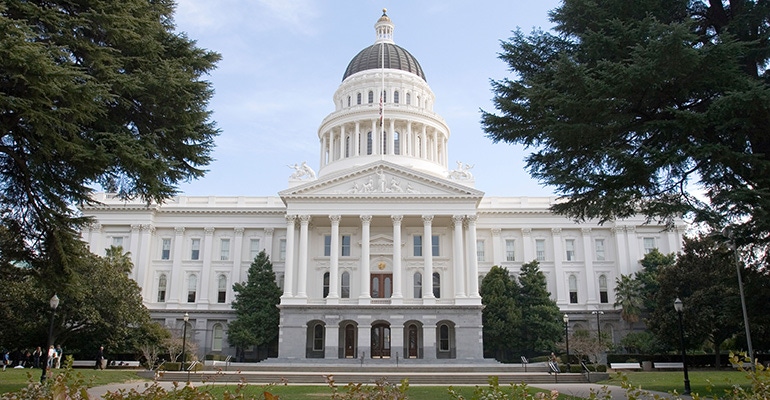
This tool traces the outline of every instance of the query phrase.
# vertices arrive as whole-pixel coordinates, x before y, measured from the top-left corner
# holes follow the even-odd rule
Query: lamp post
[[[596,315],[597,325],[597,336],[599,340],[601,340],[601,336],[600,319],[600,315],[602,315],[605,313],[602,311],[592,311],[591,314]]]
[[[683,305],[682,301],[677,297],[674,303],[674,307],[678,315],[680,334],[681,350],[683,367],[684,377],[684,390],[683,394],[690,395],[691,389],[688,374],[686,355],[685,344],[684,340],[683,319]]]
[[[731,249],[734,255],[734,262],[736,266],[739,290],[746,337],[748,349],[748,357],[752,364],[751,368],[754,369],[754,356],[750,331],[749,322],[747,311],[741,270],[740,257],[732,230],[725,228],[722,233],[728,237]]]
[[[189,315],[187,312],[184,314],[183,321],[184,321],[183,328],[183,337],[182,360],[180,364],[180,371],[184,371],[185,354],[186,350],[186,333],[187,323],[189,319]]]
[[[569,347],[569,343],[568,328],[569,318],[568,314],[565,313],[563,316],[563,320],[565,329],[565,333],[566,353],[566,364],[567,372],[570,372],[570,364]]]
[[[43,352],[44,356],[45,354],[44,361],[41,366],[42,370],[40,381],[43,385],[48,377],[46,376],[49,362],[48,357],[48,353],[50,348],[53,344],[53,329],[56,310],[60,304],[60,300],[55,293],[49,301],[49,305],[52,311],[51,316],[48,334],[47,345]]]

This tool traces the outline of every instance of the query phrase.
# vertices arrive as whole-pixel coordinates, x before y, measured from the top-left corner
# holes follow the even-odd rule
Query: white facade
[[[613,308],[615,279],[640,269],[639,260],[654,247],[665,253],[680,251],[683,226],[671,232],[638,218],[600,225],[596,223],[577,224],[548,210],[556,198],[489,198],[475,188],[470,166],[458,162],[456,170],[448,167],[449,126],[432,109],[435,98],[415,58],[393,43],[393,24],[385,14],[376,22],[376,42],[353,59],[334,98],[335,110],[322,122],[318,132],[320,151],[318,175],[303,162],[289,179],[288,188],[275,197],[176,197],[161,205],[121,201],[105,193],[94,198],[102,204],[82,209],[97,221],[82,234],[92,251],[101,255],[109,245],[120,245],[130,253],[135,267],[133,275],[154,318],[171,327],[182,327],[182,316],[186,311],[201,354],[235,354],[227,342],[227,324],[234,319],[232,283],[245,281],[249,264],[261,249],[267,250],[282,289],[279,358],[287,360],[361,358],[480,360],[482,355],[480,280],[493,265],[505,266],[515,276],[523,263],[537,259],[548,280],[549,292],[575,328],[596,329],[599,322],[603,333],[619,334],[625,326]],[[385,53],[385,69],[380,61]]]

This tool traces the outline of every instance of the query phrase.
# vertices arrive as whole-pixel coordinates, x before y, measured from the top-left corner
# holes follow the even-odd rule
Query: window
[[[373,91],[369,91],[368,94],[368,103],[372,104],[374,100],[373,95]]]
[[[445,352],[450,351],[450,327],[446,324],[441,324],[439,327],[439,351]]]
[[[505,241],[506,261],[515,261],[515,240],[510,239],[506,239]]]
[[[437,235],[433,235],[432,238],[432,256],[437,257],[440,255],[439,240],[439,236]]]
[[[484,240],[477,240],[476,243],[476,252],[477,262],[481,262],[485,261],[485,257]]]
[[[605,244],[604,239],[595,239],[595,259],[598,261],[603,261],[606,259],[605,250]]]
[[[575,240],[573,239],[567,239],[565,240],[566,260],[569,261],[573,261],[576,259],[575,248]]]
[[[324,249],[323,254],[325,257],[329,257],[331,252],[331,236],[329,235],[324,235]]]
[[[381,102],[383,103],[387,102],[387,95],[386,91],[383,90],[381,93]]]
[[[394,97],[393,102],[395,103],[399,103],[399,91],[395,91],[394,93]]]
[[[655,238],[651,237],[644,237],[643,240],[644,250],[644,254],[648,254],[653,251],[656,247],[655,242]]]
[[[279,244],[279,260],[284,261],[285,261],[286,257],[286,239],[280,239]]]
[[[351,105],[351,96],[348,96],[347,101],[347,106],[350,107]]]
[[[432,277],[433,291],[433,295],[436,299],[441,297],[441,280],[440,275],[438,272],[434,272]]]
[[[161,253],[161,259],[164,260],[170,260],[171,240],[170,238],[163,238],[162,240]]]
[[[348,271],[342,273],[341,280],[341,298],[350,298],[350,275]]]
[[[112,240],[112,246],[117,247],[123,247],[124,239],[124,238],[119,236],[117,237],[113,237]]]
[[[195,239],[191,239],[191,260],[198,260],[200,256],[200,239],[196,238]]]
[[[396,155],[400,155],[400,135],[398,132],[394,132],[394,154]]]
[[[226,303],[227,279],[225,275],[219,275],[218,282],[218,293],[217,302],[220,303]]]
[[[161,274],[158,279],[158,283],[157,302],[165,302],[166,297],[167,285],[167,277],[165,274]]]
[[[225,261],[229,260],[230,256],[230,239],[228,238],[222,238],[220,241],[220,260]]]
[[[351,236],[349,235],[342,235],[341,240],[341,256],[346,257],[350,256],[351,254]]]
[[[359,104],[359,106],[362,102],[362,95],[361,93],[357,93],[357,104]]]
[[[407,105],[411,105],[411,95],[412,94],[408,93],[406,95],[406,103]]]
[[[323,298],[327,298],[329,294],[330,280],[330,273],[326,271],[323,275]]]
[[[256,258],[260,252],[260,239],[251,238],[250,241],[249,250],[250,260],[252,260],[256,259]]]
[[[322,351],[324,348],[324,327],[321,323],[314,325],[313,334],[313,351]]]
[[[224,331],[223,326],[218,323],[213,326],[212,345],[211,351],[221,351],[223,343]]]
[[[388,145],[387,132],[386,134],[383,130],[382,137],[381,154],[387,154]]]
[[[373,141],[372,136],[372,132],[368,132],[367,135],[367,149],[366,153],[367,155],[371,155],[373,150],[372,151]]]
[[[345,139],[344,152],[344,157],[346,158],[350,157],[350,151],[351,145],[350,143],[351,139],[350,135],[346,135]]]
[[[601,275],[599,276],[599,280],[600,302],[603,303],[608,303],[607,277],[605,275]]]
[[[421,257],[422,255],[422,236],[420,235],[414,235],[413,238],[413,255],[416,257]]]
[[[575,275],[570,275],[569,278],[569,289],[570,303],[573,304],[578,304],[578,300],[577,279]]]
[[[413,292],[414,298],[422,298],[422,275],[419,271],[414,274],[413,282],[413,286],[414,290]]]
[[[545,240],[543,239],[537,239],[535,240],[536,250],[536,257],[537,261],[545,261]]]
[[[197,283],[197,275],[193,274],[192,274],[188,276],[188,291],[187,302],[189,303],[193,303],[196,301]]]

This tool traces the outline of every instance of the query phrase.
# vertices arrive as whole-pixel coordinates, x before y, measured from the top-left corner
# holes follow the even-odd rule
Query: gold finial
[[[385,8],[382,9],[383,12],[383,16],[385,16],[387,12],[387,9]]]

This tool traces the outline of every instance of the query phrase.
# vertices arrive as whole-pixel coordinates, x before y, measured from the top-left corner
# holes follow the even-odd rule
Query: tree
[[[519,333],[521,332],[522,312],[517,305],[520,289],[518,283],[510,277],[507,269],[499,266],[493,266],[483,279],[480,288],[480,293],[484,307],[482,312],[483,336],[483,345],[485,354],[490,354],[498,360],[503,360],[509,358],[511,350],[520,348],[520,342]]]
[[[236,319],[229,324],[228,333],[229,342],[241,348],[252,346],[262,347],[277,343],[279,328],[280,313],[277,306],[280,302],[281,290],[277,285],[275,276],[268,256],[263,249],[255,258],[248,271],[247,283],[234,283],[233,288],[236,294],[232,306],[236,313]]]
[[[553,211],[581,220],[596,218],[605,221],[641,214],[671,223],[689,212],[695,220],[719,226],[732,223],[739,246],[749,243],[770,247],[770,221],[765,214],[770,205],[770,77],[767,70],[770,57],[770,7],[765,0],[674,0],[668,1],[566,0],[550,14],[556,33],[534,31],[529,37],[518,31],[502,45],[501,59],[507,63],[515,77],[492,82],[496,113],[482,111],[482,124],[487,136],[496,142],[519,143],[536,150],[526,158],[529,174],[554,188],[565,200],[554,205]],[[706,200],[702,202],[693,189],[700,189]]]
[[[621,275],[621,277],[616,279],[615,298],[616,300],[612,307],[621,307],[621,318],[629,324],[629,330],[633,331],[633,324],[639,321],[642,311],[643,303],[641,282],[629,275]]]
[[[655,309],[654,295],[658,292],[659,286],[657,279],[659,269],[664,267],[673,265],[676,259],[674,254],[664,255],[654,248],[652,251],[646,254],[640,262],[643,268],[632,275],[623,275],[616,279],[615,297],[617,301],[612,305],[616,308],[621,306],[621,318],[628,323],[632,331],[634,323],[639,321],[643,314],[651,312]]]
[[[561,340],[563,335],[560,310],[547,291],[547,284],[545,275],[540,271],[538,262],[534,259],[532,262],[523,264],[521,268],[518,280],[521,287],[518,299],[518,306],[521,311],[521,328],[520,337],[523,352],[532,352],[543,351],[552,349],[553,344]]]
[[[209,83],[200,79],[213,69],[220,55],[197,47],[194,41],[173,30],[173,0],[144,0],[71,2],[55,1],[13,1],[0,3],[0,127],[3,137],[0,147],[0,218],[7,230],[20,238],[26,252],[16,252],[34,268],[55,268],[64,279],[78,261],[66,250],[78,237],[76,231],[86,220],[76,215],[75,206],[92,201],[90,196],[97,185],[124,198],[141,198],[148,201],[161,201],[175,193],[178,182],[202,176],[209,161],[214,138],[218,133],[206,108],[213,92]]]

